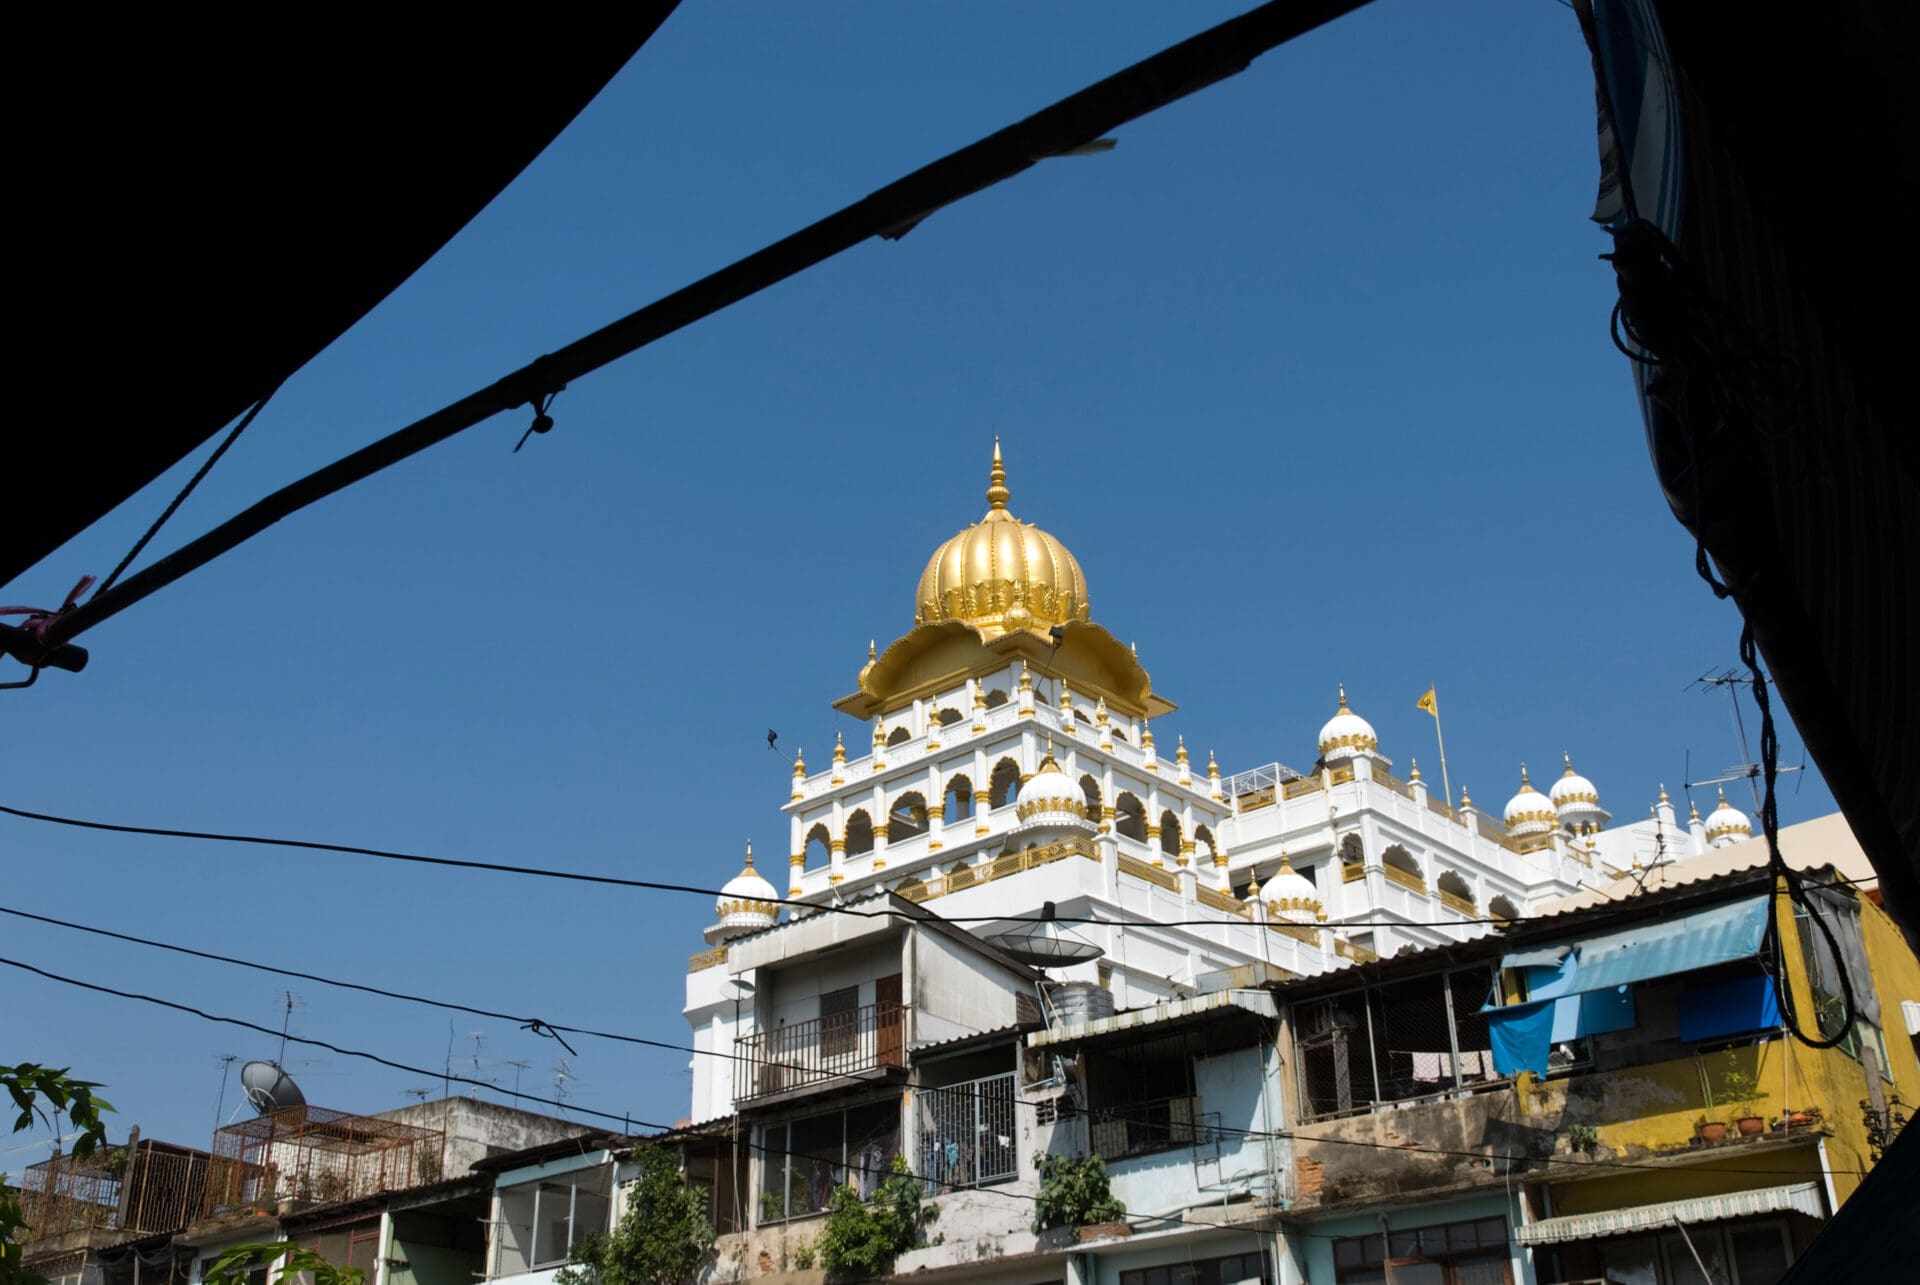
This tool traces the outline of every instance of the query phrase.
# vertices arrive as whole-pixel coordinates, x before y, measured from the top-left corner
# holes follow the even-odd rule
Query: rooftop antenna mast
[[[285,1051],[290,1026],[291,1014],[296,1006],[304,1004],[303,999],[295,993],[289,990],[282,993],[284,1012],[279,1048],[275,1060],[277,1064],[284,1065]]]
[[[1739,698],[1739,687],[1751,685],[1752,679],[1730,668],[1722,672],[1705,674],[1688,685],[1688,690],[1698,689],[1704,691],[1723,687],[1728,694],[1734,724],[1742,755],[1740,762],[1728,767],[1719,775],[1698,780],[1691,779],[1690,768],[1684,786],[1691,802],[1691,789],[1696,786],[1717,785],[1743,780],[1749,783],[1756,814],[1762,805],[1759,782],[1763,769],[1753,761]],[[1804,761],[1796,765],[1781,764],[1775,770],[1779,773],[1804,771]]]
[[[520,1097],[519,1091],[521,1074],[532,1065],[529,1061],[517,1059],[508,1059],[504,1061],[504,1065],[512,1066],[515,1070],[514,1086],[512,1092],[512,1098],[517,1103]]]
[[[221,1085],[216,1104],[215,1121],[216,1131],[221,1127],[221,1113],[224,1107],[224,1094],[232,1064],[239,1059],[237,1055],[229,1054],[225,1055],[216,1055],[215,1060],[221,1062],[223,1067]]]

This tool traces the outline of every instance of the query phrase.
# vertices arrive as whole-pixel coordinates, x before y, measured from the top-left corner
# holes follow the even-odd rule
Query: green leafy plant
[[[836,1188],[829,1197],[828,1215],[812,1248],[829,1272],[855,1274],[865,1277],[881,1274],[898,1254],[923,1243],[924,1226],[937,1215],[937,1209],[925,1202],[923,1181],[913,1175],[903,1158],[896,1156],[891,1162],[889,1175],[879,1183],[870,1202],[862,1202],[856,1188],[848,1184]]]
[[[224,1252],[203,1278],[204,1285],[247,1285],[253,1270],[267,1266],[269,1285],[294,1285],[302,1273],[309,1274],[313,1285],[364,1285],[365,1274],[362,1269],[335,1265],[313,1250],[297,1247],[290,1242],[242,1244]]]
[[[794,1248],[794,1260],[797,1267],[802,1271],[812,1270],[815,1264],[817,1255],[813,1242],[809,1241]]]
[[[1598,1147],[1598,1134],[1597,1127],[1591,1123],[1579,1122],[1570,1124],[1567,1129],[1570,1147],[1576,1151],[1590,1153]]]
[[[57,1117],[62,1114],[78,1131],[69,1150],[74,1157],[84,1158],[106,1144],[106,1130],[100,1114],[114,1111],[110,1103],[93,1095],[96,1083],[71,1079],[68,1068],[49,1068],[32,1062],[0,1067],[0,1079],[18,1111],[12,1131],[18,1132],[31,1127],[37,1115],[58,1133]],[[6,1184],[6,1175],[0,1173],[0,1281],[38,1282],[42,1278],[28,1275],[21,1266],[23,1232],[27,1229],[17,1191]]]
[[[1040,1180],[1032,1229],[1036,1234],[1054,1226],[1075,1228],[1122,1220],[1126,1206],[1112,1196],[1110,1180],[1102,1160],[1098,1155],[1074,1156],[1035,1154],[1034,1161]]]
[[[705,1194],[684,1184],[675,1154],[661,1147],[644,1147],[633,1154],[640,1173],[627,1190],[627,1207],[610,1235],[585,1237],[574,1248],[566,1265],[555,1276],[556,1285],[677,1285],[695,1275],[712,1250],[716,1234],[707,1217]]]
[[[1729,1070],[1723,1074],[1721,1083],[1724,1095],[1738,1104],[1736,1118],[1749,1118],[1757,1115],[1757,1100],[1761,1095],[1758,1074],[1736,1070]]]

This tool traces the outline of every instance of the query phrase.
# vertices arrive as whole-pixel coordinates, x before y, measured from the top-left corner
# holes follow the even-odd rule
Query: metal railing
[[[1168,890],[1177,892],[1179,887],[1177,876],[1163,869],[1156,868],[1144,861],[1121,853],[1118,857],[1118,868],[1121,873]]]
[[[1323,788],[1323,784],[1319,776],[1311,776],[1285,782],[1281,788],[1283,798],[1290,800]]]
[[[1423,879],[1417,874],[1403,870],[1391,864],[1381,866],[1387,880],[1423,895],[1427,893],[1427,887]]]
[[[18,1186],[27,1243],[80,1230],[108,1230],[130,1233],[175,1231],[199,1215],[208,1177],[209,1157],[206,1153],[143,1140],[131,1147],[107,1148],[81,1160],[66,1154],[26,1167]]]
[[[736,1058],[748,1064],[745,1089],[737,1095],[743,1101],[832,1081],[861,1071],[906,1067],[904,1007],[897,1002],[874,1004],[761,1032],[735,1040]]]
[[[1207,886],[1201,886],[1197,889],[1196,898],[1202,904],[1245,919],[1250,916],[1251,906],[1229,894]]]
[[[1347,883],[1360,881],[1365,878],[1365,868],[1364,863],[1358,862],[1343,863],[1342,870],[1343,882]]]
[[[1014,1178],[1018,1172],[1018,1132],[1014,1073],[1005,1073],[938,1088],[924,1088],[914,1091],[918,1160],[914,1170],[924,1178],[930,1194],[940,1190],[967,1187]]]
[[[1478,908],[1472,899],[1446,890],[1441,888],[1439,895],[1442,904],[1464,916],[1472,917],[1478,915]]]
[[[1092,1150],[1107,1162],[1192,1146],[1217,1146],[1221,1120],[1220,1113],[1204,1113],[1197,1095],[1156,1099],[1090,1109],[1090,1135]]]

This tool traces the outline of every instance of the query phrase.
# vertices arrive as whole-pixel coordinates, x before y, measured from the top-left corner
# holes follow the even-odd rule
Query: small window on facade
[[[858,987],[849,987],[820,995],[820,1048],[824,1057],[844,1056],[852,1053],[857,1045],[858,1033]]]

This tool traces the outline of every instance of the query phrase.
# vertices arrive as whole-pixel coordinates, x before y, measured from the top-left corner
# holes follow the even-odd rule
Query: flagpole
[[[1449,811],[1453,809],[1450,784],[1444,747],[1444,741],[1436,694],[1433,711],[1443,777],[1443,786]],[[1430,691],[1437,691],[1437,685],[1430,684]]]

